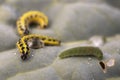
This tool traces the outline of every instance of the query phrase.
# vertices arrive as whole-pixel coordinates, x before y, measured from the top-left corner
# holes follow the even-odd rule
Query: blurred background
[[[105,37],[117,35],[120,33],[120,1],[118,0],[0,0],[0,44],[1,47],[0,50],[3,50],[16,47],[15,46],[15,42],[18,40],[19,36],[17,33],[16,28],[16,20],[23,14],[28,11],[33,10],[38,10],[42,12],[47,15],[49,20],[49,24],[46,29],[42,29],[33,28],[31,31],[32,33],[41,34],[47,35],[55,37],[59,39],[63,42],[76,41],[81,40],[88,39],[92,36],[97,35],[107,36]]]
[[[0,0],[0,64],[2,64],[2,66],[0,66],[0,80],[5,80],[12,76],[14,77],[8,80],[32,80],[39,78],[38,79],[38,80],[42,79],[43,80],[71,80],[69,79],[78,80],[80,78],[84,80],[105,80],[107,78],[115,77],[119,77],[120,71],[119,67],[120,65],[119,60],[120,62],[120,54],[119,56],[120,51],[120,47],[119,43],[120,43],[120,9],[120,0]],[[65,44],[59,47],[50,47],[34,50],[34,54],[35,53],[33,58],[29,61],[24,63],[20,60],[20,56],[15,56],[19,53],[16,49],[16,43],[19,39],[20,37],[17,31],[16,26],[16,22],[21,15],[30,10],[37,10],[42,12],[47,16],[49,20],[49,24],[46,29],[42,29],[34,28],[30,30],[32,33],[46,35],[54,37],[63,42],[61,43],[70,43],[84,40],[88,40],[88,41],[82,43],[82,42],[71,45]],[[102,45],[101,49],[104,51],[104,55],[106,59],[113,58],[116,60],[117,64],[112,68],[107,72],[109,73],[104,74],[98,64],[98,60],[89,58],[72,58],[65,61],[66,60],[56,60],[58,54],[62,49],[75,46],[87,45],[91,45],[93,46],[94,44],[94,40],[98,42]],[[110,80],[120,80],[120,78],[116,79],[107,79]],[[104,41],[104,36],[105,38],[106,36],[107,40],[105,43]],[[108,37],[113,37],[111,41],[109,39],[108,41]],[[93,40],[93,43],[90,43],[89,44],[89,40],[92,42]],[[76,72],[73,73],[74,69]],[[93,36],[98,36],[94,38]],[[71,75],[73,75],[72,77],[71,79]],[[73,65],[75,66],[70,66]]]

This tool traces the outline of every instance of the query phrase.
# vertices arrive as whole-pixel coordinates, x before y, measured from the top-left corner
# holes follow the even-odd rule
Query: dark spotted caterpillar
[[[41,28],[45,28],[48,24],[48,18],[42,13],[38,11],[31,11],[26,13],[21,17],[20,18],[17,22],[17,28],[18,32],[22,38],[16,43],[17,47],[18,47],[19,51],[21,54],[21,58],[22,60],[26,60],[28,56],[30,53],[30,49],[29,42],[35,41],[32,43],[35,44],[42,43],[39,45],[51,45],[55,46],[60,45],[60,41],[58,40],[47,36],[34,34],[29,34],[29,32],[28,28],[30,24],[30,23],[34,22],[38,24],[38,26],[39,24]],[[39,42],[36,42],[37,41]]]

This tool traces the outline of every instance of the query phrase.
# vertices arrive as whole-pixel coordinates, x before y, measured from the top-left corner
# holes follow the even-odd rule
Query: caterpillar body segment
[[[47,36],[35,34],[31,34],[29,35],[23,36],[23,38],[21,40],[22,42],[33,39],[37,39],[36,38],[43,42],[45,45],[49,45],[53,46],[51,45],[55,46],[60,45],[60,41],[58,40]]]
[[[19,34],[21,37],[25,35],[28,35],[29,33],[29,31],[27,27],[24,26],[26,25],[24,25],[19,21],[17,21],[17,30]]]
[[[25,22],[21,23],[27,27],[31,24],[30,23],[34,22],[32,23],[36,23],[41,26],[40,27],[40,28],[44,28],[46,25],[47,27],[47,25],[42,18],[38,18],[33,15],[33,17],[25,19],[24,18],[20,20],[24,21]],[[32,15],[31,14],[31,16],[32,16]]]
[[[16,46],[17,46],[19,51],[21,54],[21,58],[22,60],[26,60],[29,54],[30,54],[30,50],[28,45],[26,45],[28,44],[19,40],[16,44]]]
[[[35,19],[40,18],[44,21],[46,25],[48,24],[48,20],[47,16],[43,13],[39,11],[30,11],[28,12],[22,15],[24,16],[22,17],[23,19],[30,18],[34,18]],[[28,16],[29,16],[29,17],[28,18]]]
[[[77,47],[66,50],[60,53],[59,57],[62,59],[70,57],[79,56],[93,56],[100,60],[103,58],[103,54],[102,51],[97,47],[93,47],[89,46],[87,47]]]
[[[48,24],[48,19],[46,15],[41,12],[37,11],[30,11],[26,13],[21,16],[17,22],[17,28],[18,32],[20,35],[21,36],[28,35],[29,33],[28,27],[29,27],[31,23],[35,23],[41,26],[39,27],[41,28],[45,28]]]
[[[18,41],[16,44],[16,45],[18,48],[20,53],[24,52],[23,51],[21,45],[20,47],[21,43],[21,42]]]

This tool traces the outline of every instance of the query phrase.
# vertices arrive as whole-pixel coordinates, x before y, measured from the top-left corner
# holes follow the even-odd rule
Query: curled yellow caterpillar
[[[58,40],[47,36],[35,34],[31,34],[29,35],[23,36],[17,43],[16,45],[18,48],[21,54],[22,54],[21,57],[22,60],[26,60],[29,54],[30,54],[30,50],[29,46],[28,41],[36,39],[38,39],[40,43],[42,40],[42,44],[49,45],[54,45],[52,46],[57,45],[55,46],[60,45],[60,41]]]
[[[36,23],[41,26],[39,27],[41,28],[45,28],[48,24],[48,19],[46,15],[41,12],[37,11],[30,11],[26,13],[21,16],[17,22],[17,28],[18,32],[20,35],[21,36],[28,35],[29,33],[28,27],[29,27],[31,23]]]

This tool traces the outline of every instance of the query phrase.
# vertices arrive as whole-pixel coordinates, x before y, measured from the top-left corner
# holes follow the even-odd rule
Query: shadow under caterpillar
[[[103,54],[101,50],[97,47],[87,46],[83,47],[77,47],[68,49],[64,51],[59,54],[59,57],[62,59],[70,57],[81,56],[93,56],[100,60],[103,58]]]

